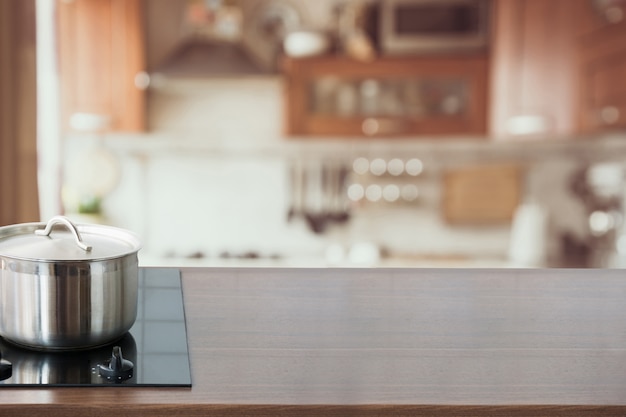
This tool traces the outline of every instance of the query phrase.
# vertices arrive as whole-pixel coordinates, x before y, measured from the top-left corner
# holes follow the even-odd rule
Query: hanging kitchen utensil
[[[304,200],[305,204],[304,216],[311,230],[317,234],[324,232],[327,224],[326,219],[325,206],[324,185],[326,181],[322,163],[308,166],[306,171]]]
[[[333,166],[333,201],[330,215],[333,221],[337,223],[343,223],[349,220],[350,215],[349,213],[345,187],[347,178],[349,171],[344,163],[339,162]]]

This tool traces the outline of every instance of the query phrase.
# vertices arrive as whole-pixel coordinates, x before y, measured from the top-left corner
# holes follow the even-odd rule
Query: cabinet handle
[[[136,74],[134,78],[134,83],[136,87],[140,90],[145,90],[149,87],[150,83],[150,76],[147,72],[143,71],[141,71]]]
[[[361,129],[364,135],[371,136],[385,134],[396,134],[408,131],[408,124],[397,120],[391,120],[372,118],[366,118],[361,125]]]
[[[600,118],[602,122],[606,125],[612,125],[616,123],[620,120],[620,110],[616,107],[612,106],[608,106],[601,109],[600,114]]]

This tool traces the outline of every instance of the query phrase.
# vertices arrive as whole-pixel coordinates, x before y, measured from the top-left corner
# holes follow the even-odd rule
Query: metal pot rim
[[[0,227],[0,256],[23,261],[31,261],[55,263],[60,262],[73,262],[94,261],[114,259],[137,253],[143,247],[137,234],[124,229],[106,225],[94,224],[74,224],[67,217],[55,216],[47,223],[38,222],[18,224]]]

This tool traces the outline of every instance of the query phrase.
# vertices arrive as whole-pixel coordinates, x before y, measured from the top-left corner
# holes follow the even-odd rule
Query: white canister
[[[512,223],[508,256],[510,263],[515,267],[545,267],[547,258],[547,231],[548,217],[545,209],[538,204],[534,203],[524,203],[517,207],[514,215]]]

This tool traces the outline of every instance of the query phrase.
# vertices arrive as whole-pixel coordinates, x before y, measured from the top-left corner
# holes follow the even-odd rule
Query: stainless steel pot
[[[138,252],[141,247],[139,237],[128,231],[108,226],[84,224],[75,225],[66,217],[56,216],[47,223],[27,223],[0,227],[0,336],[11,342],[33,349],[54,350],[83,349],[104,345],[123,336],[136,321],[138,282]]]

